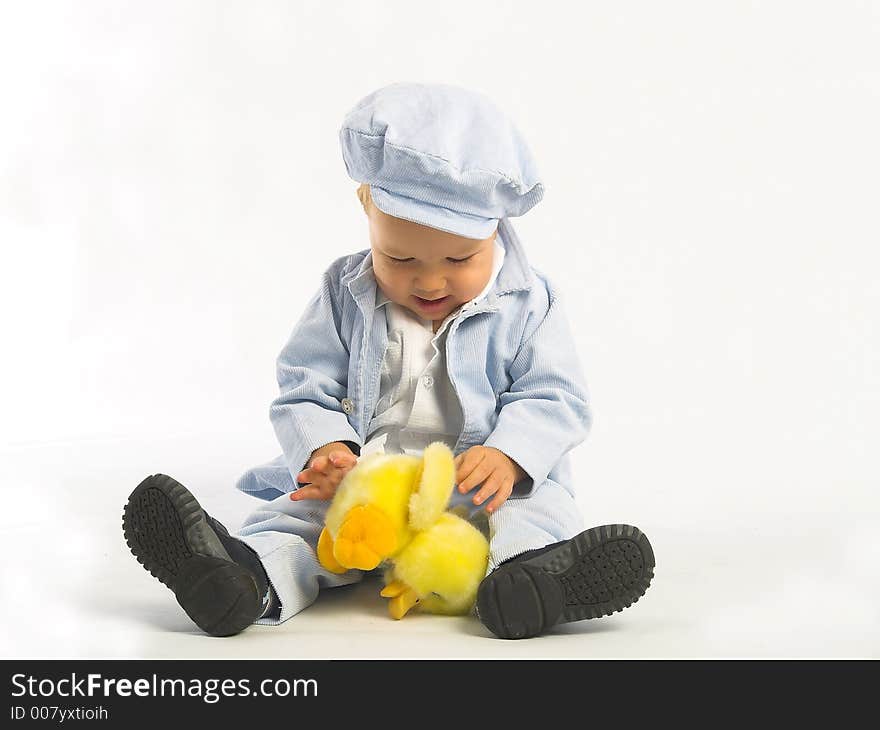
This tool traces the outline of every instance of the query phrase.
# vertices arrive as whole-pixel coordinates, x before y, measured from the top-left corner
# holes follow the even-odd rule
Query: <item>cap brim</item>
[[[377,208],[386,214],[468,238],[482,240],[490,237],[497,227],[499,219],[491,218],[484,218],[463,213],[395,194],[374,185],[370,185],[372,199]]]

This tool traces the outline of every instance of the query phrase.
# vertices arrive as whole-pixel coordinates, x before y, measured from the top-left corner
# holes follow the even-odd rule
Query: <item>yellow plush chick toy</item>
[[[413,606],[434,614],[466,614],[473,607],[479,583],[485,575],[488,559],[488,541],[479,530],[461,517],[446,510],[454,486],[455,470],[453,453],[445,443],[437,441],[427,446],[421,456],[374,453],[364,457],[345,475],[329,507],[317,548],[319,563],[329,571],[339,573],[352,569],[371,570],[383,563],[387,565],[384,575],[386,585],[380,594],[389,599],[389,612],[394,619],[401,619]]]

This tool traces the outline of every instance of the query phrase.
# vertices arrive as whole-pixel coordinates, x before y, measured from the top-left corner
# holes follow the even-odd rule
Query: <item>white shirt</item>
[[[433,441],[443,441],[453,449],[463,427],[461,410],[447,371],[446,356],[446,337],[451,322],[465,309],[473,306],[485,297],[493,286],[503,263],[505,252],[499,232],[494,242],[492,275],[481,293],[449,314],[434,334],[432,320],[420,317],[410,310],[389,300],[377,286],[376,308],[387,305],[386,313],[388,342],[381,368],[379,399],[368,429],[367,443],[361,448],[361,457],[374,452],[419,454]]]

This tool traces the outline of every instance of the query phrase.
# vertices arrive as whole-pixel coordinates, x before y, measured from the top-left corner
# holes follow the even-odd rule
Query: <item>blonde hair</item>
[[[369,215],[372,202],[369,185],[365,183],[361,183],[357,189],[356,193],[363,207],[365,212]]]

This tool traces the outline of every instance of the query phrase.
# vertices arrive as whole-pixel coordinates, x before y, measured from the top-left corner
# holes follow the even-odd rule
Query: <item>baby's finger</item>
[[[493,476],[482,486],[473,498],[473,503],[477,505],[481,504],[489,497],[497,492],[501,486],[501,480],[498,478]]]
[[[471,448],[455,457],[454,462],[456,466],[456,480],[460,482],[464,480],[484,457],[484,452],[476,447]]]
[[[459,491],[465,493],[487,480],[492,472],[492,466],[484,462],[480,462],[468,473],[464,479],[459,482]]]
[[[328,476],[333,466],[326,455],[322,455],[315,458],[309,466],[297,475],[297,481],[303,483],[310,483]]]
[[[467,492],[474,488],[475,484],[468,482],[466,477],[457,476],[456,479],[457,488],[462,494]]]
[[[312,499],[323,499],[323,491],[321,487],[317,485],[310,485],[308,486],[302,487],[291,493],[289,496],[292,501],[298,501]]]
[[[499,489],[492,500],[486,505],[485,509],[487,513],[493,512],[505,503],[511,493],[512,487],[512,482],[511,485],[504,488]]]
[[[309,484],[314,482],[318,478],[322,476],[320,472],[312,468],[307,468],[296,475],[296,481],[301,484]]]
[[[358,459],[353,453],[342,451],[334,451],[329,455],[332,463],[336,466],[343,466],[353,464]]]

